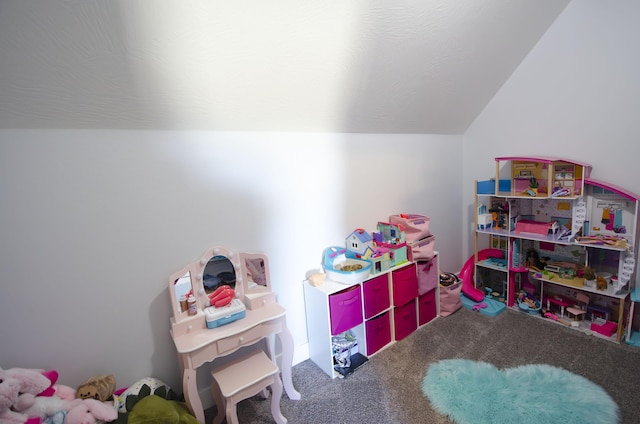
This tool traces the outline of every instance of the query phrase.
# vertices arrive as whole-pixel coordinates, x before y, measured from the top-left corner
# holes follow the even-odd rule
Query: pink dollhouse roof
[[[636,194],[617,186],[604,182],[591,178],[585,178],[585,184],[594,186],[602,188],[613,192],[619,195],[621,195],[633,201],[639,201],[640,197]]]
[[[558,162],[559,161],[577,165],[591,168],[592,165],[577,161],[558,157],[542,156],[510,156],[506,157],[496,157],[495,160],[498,161],[526,161],[546,163]]]

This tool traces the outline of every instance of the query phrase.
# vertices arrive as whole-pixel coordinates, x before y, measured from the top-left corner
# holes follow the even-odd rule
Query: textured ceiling
[[[462,134],[566,6],[569,0],[348,0],[272,0],[224,1],[204,0],[0,0],[0,128],[65,128],[248,131],[281,131]]]

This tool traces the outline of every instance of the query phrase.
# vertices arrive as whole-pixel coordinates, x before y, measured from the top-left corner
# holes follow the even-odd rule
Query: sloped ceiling
[[[322,0],[249,0],[245,1],[179,0],[1,0],[0,5],[0,128],[55,128],[264,131],[462,134],[566,6],[569,0]]]

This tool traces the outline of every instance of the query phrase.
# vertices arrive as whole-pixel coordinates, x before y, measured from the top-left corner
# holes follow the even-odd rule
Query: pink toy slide
[[[473,276],[474,272],[475,258],[473,254],[465,263],[460,271],[459,276],[462,281],[462,285],[461,290],[464,295],[475,302],[481,302],[485,297],[483,291],[474,287]],[[497,258],[503,258],[503,250],[490,248],[489,249],[485,249],[478,252],[478,260],[481,261],[492,257]]]

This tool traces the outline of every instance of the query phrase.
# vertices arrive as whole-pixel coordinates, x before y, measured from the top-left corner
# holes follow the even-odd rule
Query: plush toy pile
[[[76,398],[75,391],[70,387],[56,384],[59,374],[55,371],[18,368],[13,368],[6,370],[0,369],[0,423],[5,424],[77,424],[94,423],[100,420],[108,422],[117,419],[117,413],[112,406],[95,399],[88,399]]]
[[[57,383],[58,373],[52,370],[47,371],[38,369],[14,368],[4,370],[0,368],[0,424],[94,424],[100,422],[115,422],[119,424],[154,422],[159,424],[166,423],[198,423],[189,412],[183,402],[179,402],[175,393],[162,381],[152,378],[144,378],[128,388],[115,390],[115,378],[111,375],[100,375],[89,378],[76,389]]]

